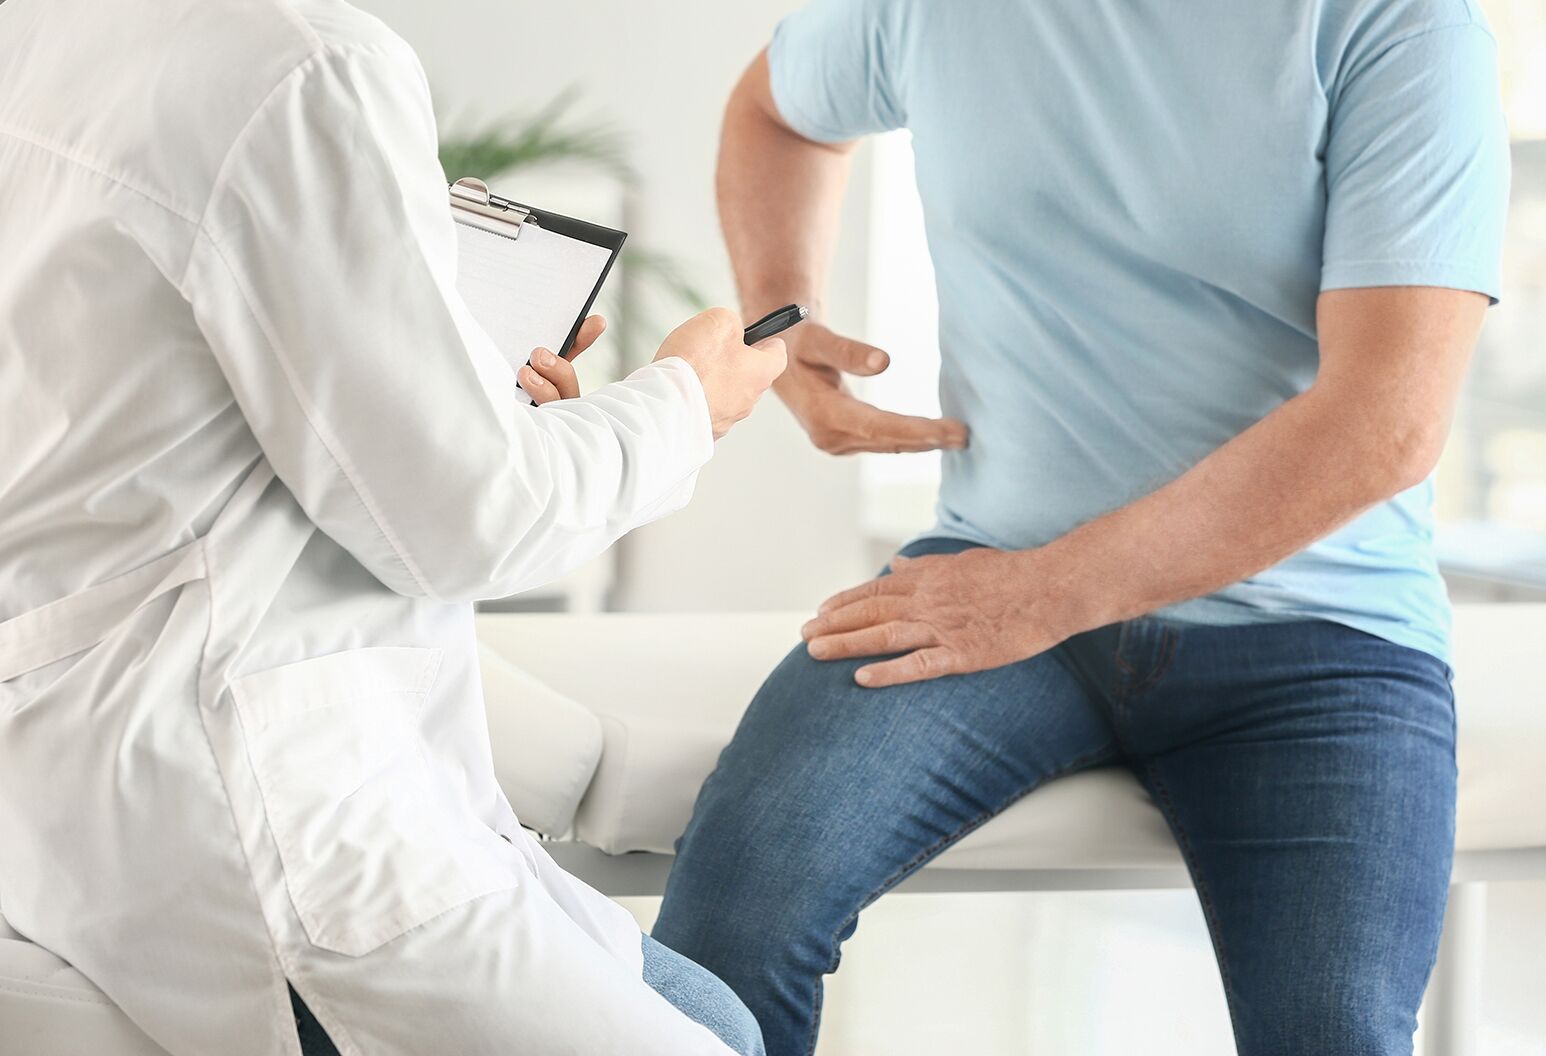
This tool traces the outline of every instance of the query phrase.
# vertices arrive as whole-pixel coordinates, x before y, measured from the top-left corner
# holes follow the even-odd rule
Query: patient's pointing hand
[[[889,356],[879,349],[839,335],[816,322],[808,322],[788,332],[789,367],[774,387],[818,448],[838,455],[865,452],[913,452],[940,449],[960,449],[968,446],[967,426],[953,419],[933,419],[887,412],[860,400],[845,391],[842,374],[869,376],[881,373],[889,364]]]

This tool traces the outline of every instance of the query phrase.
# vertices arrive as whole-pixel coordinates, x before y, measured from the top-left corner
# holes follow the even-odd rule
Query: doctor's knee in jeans
[[[691,1019],[712,1031],[738,1056],[764,1056],[765,1051],[760,1027],[749,1009],[724,982],[703,967],[646,936],[643,940],[644,955],[643,980]]]

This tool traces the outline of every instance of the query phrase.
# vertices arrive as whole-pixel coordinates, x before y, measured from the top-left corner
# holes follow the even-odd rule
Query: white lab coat
[[[540,409],[521,406],[512,374],[456,296],[454,243],[427,84],[411,50],[375,20],[337,0],[8,0],[0,5],[0,905],[15,928],[69,960],[175,1056],[297,1053],[285,986],[291,980],[346,1054],[721,1054],[728,1050],[640,981],[640,933],[627,913],[560,871],[520,827],[494,780],[476,661],[471,601],[513,593],[564,573],[637,525],[680,506],[713,446],[704,393],[687,363],[668,359],[578,400]]]

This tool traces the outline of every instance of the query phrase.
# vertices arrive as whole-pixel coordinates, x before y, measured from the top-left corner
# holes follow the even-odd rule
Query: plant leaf
[[[449,182],[467,175],[489,180],[516,170],[554,164],[575,163],[602,170],[630,187],[635,185],[638,177],[628,160],[626,137],[609,123],[577,124],[569,119],[578,93],[572,88],[561,93],[535,113],[507,115],[470,130],[442,136],[438,155]]]

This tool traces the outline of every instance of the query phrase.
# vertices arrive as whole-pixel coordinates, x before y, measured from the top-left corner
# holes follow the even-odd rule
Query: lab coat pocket
[[[519,875],[509,845],[459,801],[456,789],[435,778],[426,760],[416,720],[438,672],[440,651],[420,648],[365,648],[319,657],[243,677],[230,685],[251,767],[295,910],[313,945],[342,954],[359,957],[447,910],[485,894],[516,887]]]

